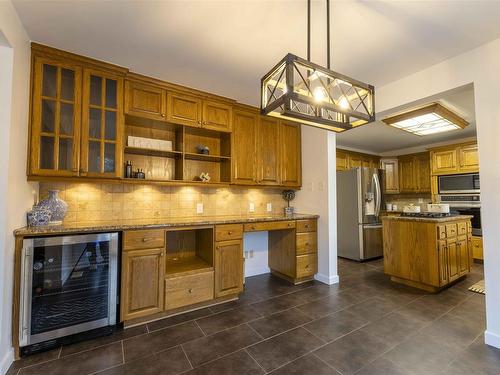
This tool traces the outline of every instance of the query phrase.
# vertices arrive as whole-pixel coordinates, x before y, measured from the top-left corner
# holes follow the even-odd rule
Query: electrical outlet
[[[249,252],[249,258],[253,258],[254,256],[254,252],[255,251],[251,250]]]
[[[272,212],[272,203],[267,203],[266,208],[267,212]]]
[[[313,184],[312,182],[308,182],[306,185],[306,190],[309,191],[313,191]]]
[[[255,212],[255,204],[252,202],[250,202],[249,205],[249,212]]]
[[[322,181],[318,183],[318,191],[324,191],[325,189],[325,182]]]
[[[418,203],[420,204],[424,203],[424,199],[422,198],[418,198]]]
[[[244,251],[244,258],[247,259],[248,257],[248,251]]]
[[[198,214],[202,214],[203,212],[203,203],[197,203],[196,208],[197,215]]]

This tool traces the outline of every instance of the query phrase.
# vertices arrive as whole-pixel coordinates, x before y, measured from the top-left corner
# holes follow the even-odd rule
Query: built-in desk
[[[119,232],[121,237],[120,321],[128,326],[236,299],[243,290],[244,279],[243,232],[269,231],[269,247],[268,260],[271,273],[292,283],[301,283],[311,280],[317,271],[317,215],[305,215],[297,214],[292,216],[277,215],[244,217],[198,217],[156,222],[132,220],[70,224],[54,227],[37,227],[16,229],[14,313],[13,322],[13,346],[18,349],[18,331],[22,242],[24,238],[58,235],[66,235],[101,232]]]

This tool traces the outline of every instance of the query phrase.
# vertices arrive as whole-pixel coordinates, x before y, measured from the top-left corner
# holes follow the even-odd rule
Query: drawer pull
[[[189,289],[188,290],[189,293],[193,293],[193,289],[191,288]]]
[[[287,226],[290,227],[293,225],[290,223],[288,223]]]
[[[228,231],[228,235],[232,235],[232,231]]]
[[[311,245],[307,242],[306,241],[305,246],[309,247],[307,246],[309,246]]]
[[[305,267],[307,270],[309,268],[309,264],[306,264]]]
[[[309,228],[309,224],[305,224],[304,226],[305,228]]]

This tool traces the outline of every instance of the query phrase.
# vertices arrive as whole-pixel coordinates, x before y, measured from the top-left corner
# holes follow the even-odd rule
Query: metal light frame
[[[308,0],[308,27],[307,60],[290,53],[286,56],[261,79],[261,114],[287,119],[304,124],[338,132],[351,129],[375,121],[375,95],[373,86],[330,70],[330,21],[329,0],[327,0],[327,69],[310,61],[310,26],[311,0]],[[320,98],[317,94],[318,90],[322,93]]]

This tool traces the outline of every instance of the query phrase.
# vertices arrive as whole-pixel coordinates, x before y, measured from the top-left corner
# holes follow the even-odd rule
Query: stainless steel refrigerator
[[[360,261],[383,256],[382,231],[382,224],[380,218],[380,209],[383,205],[383,201],[381,181],[383,181],[383,170],[364,167],[360,167],[349,170],[337,172],[337,222],[338,256]]]

